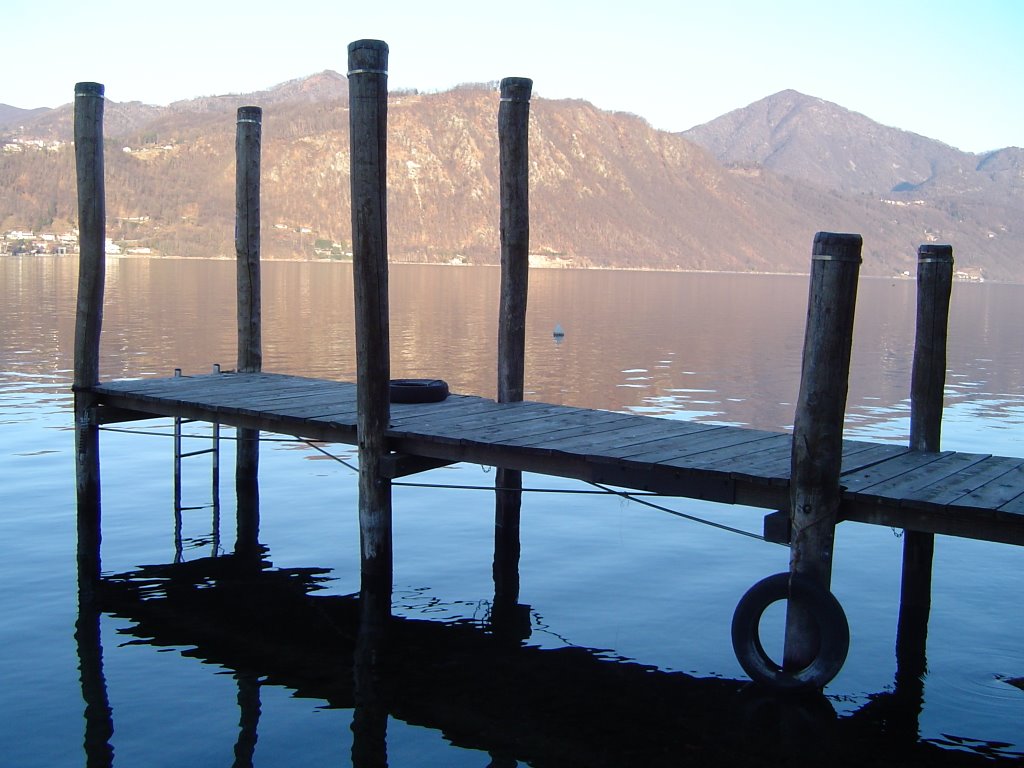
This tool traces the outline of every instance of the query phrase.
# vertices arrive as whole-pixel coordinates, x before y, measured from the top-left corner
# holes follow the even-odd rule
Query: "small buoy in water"
[[[552,335],[556,338],[564,338],[565,334],[564,330],[560,324],[556,324]]]

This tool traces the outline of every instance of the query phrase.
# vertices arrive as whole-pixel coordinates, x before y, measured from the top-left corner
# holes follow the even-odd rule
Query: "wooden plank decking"
[[[531,402],[500,404],[481,397],[453,395],[439,404],[392,404],[388,444],[397,454],[444,462],[466,461],[679,496],[776,510],[788,507],[791,438],[789,434]],[[844,441],[842,517],[849,520],[1022,545],[1024,541],[1024,459],[952,452],[912,452],[905,447],[859,441]],[[100,407],[99,420],[107,422],[152,416],[177,416],[330,442],[356,443],[355,384],[267,373],[223,374],[101,383],[90,389]]]

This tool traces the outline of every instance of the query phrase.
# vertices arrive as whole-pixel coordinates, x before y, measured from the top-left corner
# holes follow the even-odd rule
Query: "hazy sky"
[[[104,82],[108,99],[162,104],[196,96],[254,91],[326,69],[346,72],[348,42],[363,38],[383,39],[390,45],[389,86],[439,90],[464,82],[523,76],[533,78],[535,97],[587,99],[602,108],[637,113],[662,130],[681,131],[789,87],[831,101],[882,123],[923,134],[971,152],[1024,144],[1024,3],[1019,0],[859,0],[855,2],[752,0],[625,0],[554,0],[493,3],[486,0],[298,0],[291,2],[220,0],[152,2],[114,0],[6,0],[0,10],[4,31],[1,55],[0,102],[20,107],[55,106],[72,101],[76,81]]]

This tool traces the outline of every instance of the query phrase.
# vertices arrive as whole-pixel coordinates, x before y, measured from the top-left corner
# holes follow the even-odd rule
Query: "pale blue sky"
[[[1006,146],[1024,146],[1024,100],[1020,96],[1024,70],[1024,3],[1018,0],[863,0],[842,4],[824,1],[635,0],[624,2],[441,0],[296,0],[290,3],[255,0],[176,0],[167,3],[114,0],[7,0],[0,11],[4,29],[0,102],[22,107],[54,106],[71,101],[75,81],[102,81],[109,99],[160,104],[195,96],[253,91],[326,69],[346,72],[348,42],[363,38],[383,39],[390,45],[390,86],[437,90],[468,81],[498,80],[506,76],[531,76],[536,96],[584,98],[602,108],[637,113],[662,130],[683,130],[788,87],[826,99],[877,120],[975,152]]]

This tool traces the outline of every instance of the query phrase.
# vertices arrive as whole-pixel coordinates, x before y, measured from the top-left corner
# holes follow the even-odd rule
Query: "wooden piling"
[[[99,353],[105,270],[105,203],[103,137],[104,85],[97,83],[82,82],[75,86],[74,134],[77,180],[79,227],[79,278],[76,317],[74,380],[74,387],[91,387],[99,382]]]
[[[830,586],[835,528],[840,500],[839,480],[841,467],[843,425],[847,394],[858,276],[861,262],[861,235],[818,232],[814,238],[806,330],[804,343],[800,386],[794,425],[790,496],[792,529],[790,573],[806,577],[826,589]],[[801,669],[815,657],[818,633],[808,617],[791,603],[787,612],[784,668]]]
[[[523,400],[525,375],[525,334],[528,291],[529,208],[528,127],[532,80],[525,78],[506,78],[501,81],[498,121],[499,143],[501,266],[498,344],[498,365],[497,398],[499,402],[518,402]],[[522,471],[499,468],[496,474],[495,540],[493,574],[495,586],[494,623],[504,627],[507,618],[514,615],[519,596],[520,525],[522,492]]]
[[[262,365],[261,326],[261,272],[260,251],[261,241],[260,216],[261,188],[260,184],[262,109],[255,106],[242,106],[237,112],[236,147],[236,224],[235,233],[237,301],[237,369],[241,372],[260,372]],[[258,476],[260,446],[258,430],[239,428],[237,432],[235,477],[237,505],[237,524],[236,553],[256,553],[259,525],[259,499]]]
[[[99,355],[105,276],[105,201],[103,139],[104,85],[83,81],[75,86],[74,128],[79,224],[79,272],[75,330],[73,379],[75,415],[79,612],[75,635],[78,649],[83,697],[86,703],[86,727],[85,742],[87,754],[99,765],[112,763],[112,751],[109,742],[113,730],[110,706],[103,675],[102,649],[100,639],[100,612],[95,601],[95,588],[100,579],[101,565],[99,432],[94,399],[84,389],[99,383]]]
[[[80,590],[91,590],[100,577],[100,485],[99,432],[94,399],[87,389],[99,383],[99,359],[105,275],[105,204],[103,136],[104,85],[83,81],[75,86],[74,142],[75,146],[79,225],[79,273],[75,329],[73,382],[75,411],[76,478],[78,539],[77,552]]]
[[[952,287],[953,255],[951,245],[924,244],[918,248],[916,329],[911,388],[910,449],[917,451],[936,452],[940,450],[941,428],[945,381],[949,307]],[[934,534],[904,530],[901,594],[896,646],[898,678],[908,680],[919,679],[925,672],[927,628],[930,610]]]
[[[952,246],[925,244],[918,248],[917,283],[918,287],[915,344],[912,373],[911,398],[910,446],[912,450],[939,452],[945,380],[949,306],[952,287],[953,257]]]
[[[525,371],[525,332],[528,288],[529,210],[528,187],[529,182],[528,127],[532,80],[525,78],[505,78],[501,82],[498,128],[499,132],[501,275],[498,342],[498,402],[514,402],[523,400]]]
[[[386,452],[385,434],[389,421],[389,339],[386,184],[387,76],[388,46],[381,40],[357,40],[348,46],[351,161],[351,202],[357,369],[357,425],[359,466],[359,512],[361,543],[361,605],[364,647],[375,647],[374,636],[382,634],[390,617],[393,561],[392,536],[391,483],[382,470],[382,459]]]
[[[260,372],[262,363],[261,338],[260,223],[260,182],[262,109],[255,106],[242,106],[237,112],[236,151],[236,226],[235,230],[238,340],[237,367],[240,372]]]

